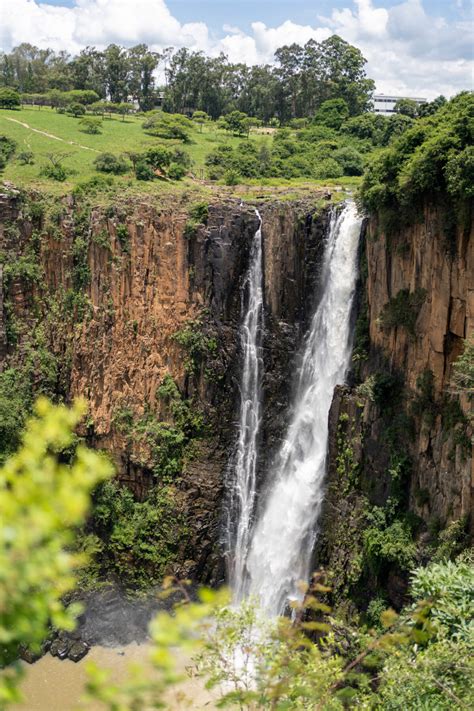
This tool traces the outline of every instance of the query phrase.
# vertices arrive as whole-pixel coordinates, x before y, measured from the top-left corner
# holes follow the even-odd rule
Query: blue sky
[[[302,0],[168,0],[167,4],[177,19],[184,23],[188,22],[203,21],[215,32],[219,32],[224,25],[234,25],[245,31],[249,29],[252,21],[261,21],[270,26],[278,25],[288,19],[301,24],[315,24],[319,15],[328,16],[334,8],[343,8],[351,5],[350,0],[318,0],[314,1]],[[452,0],[425,0],[425,6],[430,8],[430,14],[441,16],[449,19],[465,17],[471,12],[469,0],[460,1]],[[41,0],[45,4],[68,7],[74,6],[76,0]],[[389,8],[401,3],[400,0],[378,0],[377,7]]]
[[[471,0],[315,0],[311,2],[290,0],[0,0],[0,49],[6,51],[23,42],[76,54],[87,45],[104,47],[113,42],[126,46],[144,42],[157,51],[167,47],[187,47],[214,55],[223,52],[233,61],[251,64],[273,62],[276,48],[294,42],[303,44],[310,39],[321,41],[335,33],[361,49],[367,60],[367,72],[381,92],[434,97],[442,93],[448,96],[472,87],[473,31]]]

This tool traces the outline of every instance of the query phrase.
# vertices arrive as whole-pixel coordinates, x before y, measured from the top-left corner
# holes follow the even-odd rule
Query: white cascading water
[[[339,214],[332,216],[325,252],[319,289],[321,294],[305,343],[291,418],[285,439],[278,454],[273,472],[269,476],[269,489],[251,538],[246,563],[249,578],[245,592],[256,598],[267,615],[274,616],[283,613],[288,601],[301,599],[300,581],[308,581],[317,523],[323,499],[328,435],[328,416],[335,386],[343,383],[349,367],[352,344],[351,331],[351,312],[357,277],[357,254],[361,223],[354,204],[349,202]],[[254,462],[256,441],[246,427],[252,422],[258,426],[259,415],[247,420],[242,445],[242,462],[251,457],[252,465],[242,466],[239,485],[239,495],[246,504],[255,502]],[[249,515],[240,513],[238,575],[243,577],[249,534]]]
[[[261,340],[263,325],[263,311],[262,224],[260,215],[256,209],[259,225],[254,237],[250,252],[250,262],[242,294],[242,312],[244,316],[242,321],[240,338],[243,356],[242,373],[240,388],[240,411],[238,437],[235,455],[232,464],[231,495],[228,526],[230,559],[230,581],[236,603],[241,601],[245,595],[247,580],[245,565],[249,547],[256,495],[256,474],[258,450],[258,438],[261,416],[261,379],[262,375]]]

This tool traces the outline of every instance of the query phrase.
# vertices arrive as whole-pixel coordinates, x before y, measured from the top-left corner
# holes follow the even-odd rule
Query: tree
[[[192,120],[200,126],[200,132],[202,132],[204,124],[210,120],[210,118],[206,112],[204,111],[198,111],[194,111],[194,112],[192,116]]]
[[[162,171],[171,163],[173,155],[171,151],[166,146],[155,146],[155,147],[148,149],[144,155],[144,160],[152,169]]]
[[[159,53],[150,51],[145,44],[140,44],[133,47],[128,50],[128,61],[130,69],[128,85],[131,95],[138,100],[141,111],[147,111],[153,108],[153,97],[155,82],[154,73],[160,61],[161,56]]]
[[[370,140],[374,146],[382,145],[385,130],[388,119],[380,114],[370,113],[366,113],[347,119],[340,128],[343,133],[358,139],[365,140]]]
[[[102,123],[100,119],[93,117],[83,117],[79,122],[80,125],[85,133],[93,135],[101,134],[101,129]]]
[[[180,114],[169,114],[162,111],[154,111],[149,114],[142,125],[146,132],[156,137],[167,139],[176,139],[188,144],[190,140],[189,132],[192,127],[192,122],[186,117]]]
[[[103,54],[104,60],[104,74],[106,90],[112,102],[117,103],[126,102],[128,97],[129,91],[128,81],[129,69],[126,50],[115,44],[110,44],[105,50]]]
[[[350,176],[358,176],[363,174],[364,166],[364,161],[362,156],[355,148],[347,147],[342,147],[334,152],[332,156],[341,166],[345,175]]]
[[[247,135],[250,129],[251,123],[250,124],[248,115],[243,112],[237,111],[232,111],[232,112],[222,117],[222,126],[228,131],[236,135]]]
[[[349,109],[346,101],[341,98],[327,100],[322,103],[315,115],[313,119],[314,123],[323,125],[334,129],[339,130],[342,124],[349,116]]]
[[[17,91],[7,88],[2,88],[0,91],[0,108],[9,109],[15,109],[20,107],[21,103],[20,96]]]
[[[72,115],[73,117],[78,118],[85,115],[86,111],[84,105],[78,102],[75,102],[68,105],[66,110],[68,114]]]
[[[96,170],[106,173],[117,174],[126,173],[129,167],[123,156],[117,156],[111,153],[105,152],[100,154],[95,158],[94,163]]]
[[[71,171],[63,166],[63,160],[71,154],[60,152],[57,153],[48,153],[46,156],[49,161],[49,163],[43,166],[40,171],[40,175],[44,176],[57,181],[63,182]]]
[[[113,105],[113,112],[118,114],[122,116],[122,121],[125,121],[125,116],[128,115],[134,111],[134,105],[130,103],[126,102],[120,102],[120,103]]]
[[[303,64],[304,49],[295,43],[290,46],[284,46],[276,50],[275,54],[275,58],[278,64],[276,72],[279,82],[278,93],[276,103],[276,112],[281,121],[285,122],[292,118],[301,116],[299,101],[301,90],[301,71]]]
[[[320,50],[322,94],[322,99],[337,98],[343,98],[347,103],[351,117],[367,111],[371,103],[371,97],[375,87],[374,82],[366,77],[365,68],[366,61],[359,49],[342,40],[339,36],[334,35],[320,43]]]
[[[382,144],[385,146],[390,144],[394,140],[400,136],[413,126],[415,120],[410,117],[402,114],[393,114],[386,120],[385,129],[383,133]]]
[[[407,116],[411,118],[416,118],[418,114],[418,106],[417,102],[411,99],[407,98],[401,98],[395,103],[394,110],[397,113],[401,115]]]
[[[446,104],[446,98],[442,95],[440,95],[431,102],[427,102],[423,103],[418,106],[418,116],[423,117],[435,114],[440,108]]]
[[[79,564],[79,557],[70,550],[74,536],[74,527],[82,523],[89,507],[90,492],[98,482],[111,476],[112,468],[107,459],[81,445],[77,447],[69,464],[61,453],[74,444],[74,430],[86,410],[85,403],[77,401],[71,410],[63,406],[54,406],[41,398],[35,406],[35,416],[28,421],[19,452],[9,458],[0,471],[0,516],[2,523],[0,532],[0,634],[2,641],[0,648],[0,667],[4,669],[0,678],[0,704],[18,700],[17,685],[22,668],[11,663],[17,659],[19,646],[26,646],[37,652],[49,633],[51,624],[61,629],[73,629],[78,611],[77,605],[64,606],[63,596],[74,587],[74,572]]]
[[[15,141],[7,136],[0,134],[0,169],[3,169],[8,161],[13,155],[15,152],[17,145]]]
[[[69,102],[66,92],[61,91],[57,89],[52,89],[47,93],[47,97],[51,107],[58,109],[58,108],[62,108],[66,107]]]
[[[78,89],[95,91],[101,99],[105,99],[107,94],[107,89],[105,63],[104,53],[92,47],[86,47],[71,62],[70,67],[70,71],[74,87]]]

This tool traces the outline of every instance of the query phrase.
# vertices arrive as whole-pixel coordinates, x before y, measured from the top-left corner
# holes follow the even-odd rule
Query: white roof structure
[[[417,97],[399,96],[379,94],[375,94],[373,97],[374,113],[389,116],[395,114],[395,105],[398,100],[403,99],[409,99],[416,102],[419,105],[427,102],[426,98]]]

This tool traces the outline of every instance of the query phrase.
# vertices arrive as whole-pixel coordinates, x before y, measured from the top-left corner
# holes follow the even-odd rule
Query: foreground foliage
[[[226,592],[201,591],[198,602],[192,602],[186,585],[170,579],[164,581],[164,595],[180,593],[181,601],[172,614],[161,612],[150,626],[153,645],[150,669],[136,669],[119,685],[111,683],[105,671],[89,668],[88,698],[113,711],[163,707],[167,688],[179,681],[174,664],[176,646],[196,655],[196,669],[220,698],[219,707],[247,709],[319,709],[327,711],[346,708],[371,709],[424,709],[470,708],[474,699],[472,652],[474,648],[474,576],[470,553],[465,553],[454,562],[441,562],[413,571],[411,586],[413,602],[398,615],[391,610],[382,611],[379,630],[345,624],[333,618],[324,598],[329,591],[318,574],[309,589],[302,588],[302,603],[295,603],[293,619],[281,618],[272,622],[262,617],[252,599],[239,608],[229,607]],[[69,411],[40,400],[23,436],[21,450],[7,461],[0,475],[0,506],[3,523],[0,552],[1,604],[0,629],[3,671],[0,680],[0,708],[18,698],[19,669],[13,664],[21,644],[37,649],[47,634],[50,624],[72,630],[78,610],[73,604],[65,610],[61,600],[65,592],[72,589],[80,556],[71,552],[72,528],[82,521],[88,509],[90,490],[100,480],[110,476],[111,467],[101,456],[81,446],[71,452],[73,430],[85,409],[79,404]]]
[[[62,406],[52,406],[43,398],[36,403],[35,416],[28,421],[19,452],[7,460],[0,472],[0,518],[2,522],[0,533],[0,667],[3,668],[17,658],[20,644],[29,647],[36,651],[47,636],[51,624],[61,629],[73,629],[78,610],[75,606],[64,607],[62,597],[75,586],[74,571],[80,562],[80,558],[68,550],[73,540],[73,527],[81,523],[89,507],[91,490],[101,480],[111,475],[111,466],[102,456],[82,446],[77,447],[71,464],[61,461],[63,452],[73,443],[75,427],[85,412],[85,405],[79,402],[70,410]],[[16,687],[19,677],[19,666],[8,666],[0,677],[0,707],[18,698]]]

